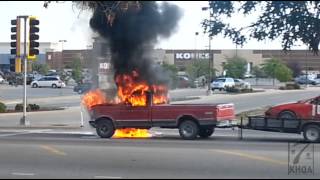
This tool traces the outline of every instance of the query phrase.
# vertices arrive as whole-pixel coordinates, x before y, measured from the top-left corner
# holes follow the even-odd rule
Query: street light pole
[[[63,50],[64,46],[63,46],[66,41],[67,43],[67,40],[59,40],[59,42],[61,42],[62,47],[61,54],[61,58],[63,58]],[[62,88],[60,90],[60,95],[63,95]],[[67,83],[66,82],[66,84],[67,84]]]
[[[210,85],[212,77],[212,72],[211,70],[213,62],[211,62],[213,57],[211,51],[211,38],[210,33],[208,33],[209,41],[209,60],[208,58],[209,64],[209,70],[208,74],[209,76],[207,82],[208,82],[208,86],[207,95],[210,95],[211,92]],[[209,13],[209,23],[211,23],[211,16],[210,7],[202,7],[202,11],[207,11],[208,9]]]

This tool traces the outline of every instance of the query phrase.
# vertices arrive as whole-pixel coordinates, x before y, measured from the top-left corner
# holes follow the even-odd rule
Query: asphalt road
[[[51,88],[32,88],[29,86],[27,86],[27,97],[30,98],[37,98],[54,97],[65,96],[76,95],[78,94],[72,91],[74,90],[70,87],[64,88],[59,88],[55,89]],[[19,86],[17,87],[0,84],[0,99],[5,100],[9,100],[22,99],[23,95],[23,86]]]
[[[314,163],[314,174],[299,175],[294,173],[288,175],[288,143],[294,144],[298,142],[303,142],[302,136],[295,134],[286,134],[247,130],[243,131],[244,137],[243,141],[238,139],[238,131],[229,129],[218,129],[210,139],[199,139],[192,141],[181,140],[176,130],[152,128],[151,132],[154,136],[149,139],[100,139],[86,126],[81,129],[67,129],[59,128],[68,125],[79,126],[81,122],[81,116],[79,107],[73,107],[63,111],[29,113],[28,117],[31,121],[31,125],[50,125],[58,128],[22,129],[0,128],[0,178],[168,178],[295,178],[320,178],[320,154],[319,144],[310,145],[302,154],[298,165],[310,165]],[[234,102],[238,111],[256,108],[260,106],[287,102],[302,99],[319,95],[319,90],[315,88],[304,90],[287,92],[283,91],[271,91],[260,93],[235,95],[225,94],[216,94],[209,96],[204,96],[197,100],[187,101],[182,103],[205,103]],[[17,114],[0,114],[0,127],[18,124],[21,113]],[[311,153],[314,154],[314,162],[307,159]],[[73,101],[73,97],[69,99],[65,95],[64,102]],[[297,145],[296,151],[302,148],[306,145]],[[88,118],[84,113],[84,121]],[[48,103],[53,100],[49,97]],[[314,148],[314,153],[310,151]]]
[[[226,130],[218,130],[211,139],[203,140],[199,139],[192,141],[181,140],[179,136],[165,131],[163,135],[147,139],[100,139],[93,135],[48,133],[38,132],[0,132],[0,155],[1,159],[0,168],[0,178],[7,178],[164,178],[168,179],[173,178],[302,178],[318,178],[320,174],[319,145],[314,144],[314,174],[302,175],[292,174],[288,175],[288,142],[293,144],[297,142],[296,135],[274,138],[268,137],[268,133],[263,135],[259,131],[260,137],[251,137],[257,132],[251,132],[243,141],[237,140],[236,131]],[[301,149],[305,145],[300,145],[296,147]],[[304,164],[303,156],[299,162]]]

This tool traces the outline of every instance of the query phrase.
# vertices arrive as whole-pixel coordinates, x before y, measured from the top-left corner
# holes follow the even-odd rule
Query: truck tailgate
[[[236,120],[235,115],[235,111],[234,104],[230,103],[228,104],[220,104],[216,106],[215,111],[216,117],[215,117],[217,121],[230,120]]]

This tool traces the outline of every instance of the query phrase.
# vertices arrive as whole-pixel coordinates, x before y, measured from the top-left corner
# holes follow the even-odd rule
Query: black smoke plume
[[[163,84],[168,82],[169,78],[161,72],[164,72],[153,64],[148,54],[154,47],[160,38],[168,38],[173,33],[177,26],[178,22],[181,17],[182,13],[179,7],[165,2],[161,3],[157,3],[153,1],[138,1],[139,5],[138,9],[129,7],[125,11],[120,8],[114,10],[115,14],[114,22],[110,23],[106,15],[106,9],[104,8],[111,5],[110,1],[101,1],[99,6],[95,6],[93,15],[90,21],[90,25],[93,30],[99,33],[99,35],[103,37],[109,41],[112,58],[112,62],[115,72],[115,76],[119,74],[130,74],[133,70],[137,70],[140,74],[141,80],[145,80],[150,84]]]

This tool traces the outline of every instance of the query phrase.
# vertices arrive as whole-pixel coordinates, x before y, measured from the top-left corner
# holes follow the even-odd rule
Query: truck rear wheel
[[[211,136],[214,132],[214,127],[206,127],[204,128],[200,128],[199,132],[199,136],[202,138],[207,138]]]
[[[188,140],[192,140],[196,139],[197,136],[199,132],[199,128],[197,124],[194,121],[188,120],[184,121],[179,125],[179,133],[182,138]]]
[[[320,127],[316,125],[308,125],[304,128],[303,135],[305,140],[312,143],[319,142],[320,140]]]
[[[99,120],[96,125],[96,131],[98,135],[102,138],[110,138],[114,135],[115,129],[112,122],[109,120]]]

